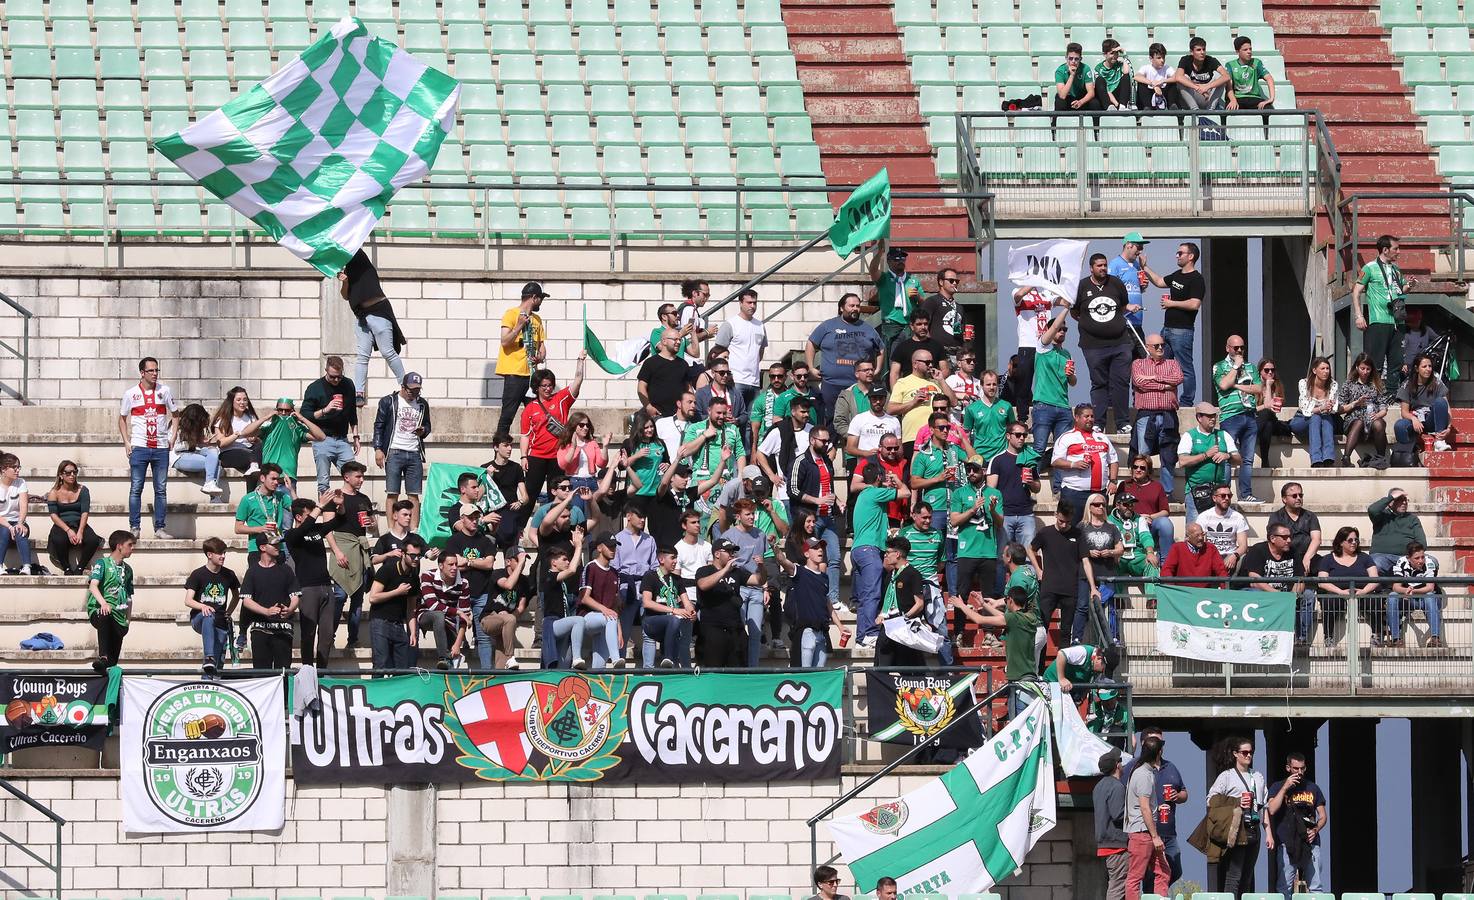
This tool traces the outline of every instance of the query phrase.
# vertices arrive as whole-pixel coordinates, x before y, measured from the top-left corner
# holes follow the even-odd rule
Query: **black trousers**
[[[1039,598],[1041,624],[1047,631],[1055,611],[1058,610],[1060,615],[1060,630],[1063,640],[1067,641],[1072,631],[1078,597],[1077,592],[1065,593],[1045,592],[1041,591]]]
[[[109,667],[117,665],[120,657],[123,641],[130,627],[118,624],[112,615],[103,615],[99,612],[91,614],[89,621],[98,633],[98,656]]]
[[[1130,344],[1123,343],[1115,346],[1083,349],[1089,371],[1091,383],[1090,397],[1095,419],[1095,426],[1103,431],[1107,431],[1106,412],[1111,408],[1115,413],[1115,428],[1129,425],[1130,371],[1132,356]]]
[[[84,528],[80,545],[72,545],[65,532],[58,526],[53,524],[48,535],[47,543],[48,557],[63,573],[73,569],[72,562],[75,558],[75,569],[85,569],[90,564],[103,542],[89,525]]]
[[[259,669],[287,669],[291,667],[293,652],[291,630],[268,630],[256,628],[251,630],[252,667]]]
[[[703,621],[698,624],[697,639],[697,656],[699,664],[705,668],[740,668],[746,666],[747,637],[744,625],[739,622],[728,624],[716,622]]]
[[[243,473],[253,463],[259,466],[262,460],[262,445],[258,440],[251,449],[235,446],[231,446],[220,452],[219,461],[222,468],[229,468]],[[248,493],[255,490],[259,481],[259,472],[246,478],[246,489]]]
[[[996,558],[957,558],[957,576],[956,593],[963,598],[967,598],[972,590],[978,590],[986,597],[991,597],[995,591],[998,562]]]
[[[547,459],[535,457],[528,457],[525,461],[525,482],[530,503],[536,504],[545,483],[560,472],[556,459]]]
[[[497,433],[513,434],[511,428],[515,421],[518,410],[525,400],[530,384],[530,376],[516,375],[503,375],[502,381],[501,411],[498,424]]]
[[[303,665],[315,665],[320,668],[326,668],[333,647],[336,629],[335,624],[336,608],[331,587],[327,585],[302,586],[299,613],[301,661]]]
[[[1009,379],[1013,394],[1013,404],[1020,421],[1026,421],[1033,402],[1032,386],[1037,350],[1033,348],[1020,348],[1017,353],[1014,377]]]

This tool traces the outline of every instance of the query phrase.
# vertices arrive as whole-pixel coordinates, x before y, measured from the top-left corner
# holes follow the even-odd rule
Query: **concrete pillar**
[[[1096,855],[1097,845],[1095,830],[1093,808],[1088,814],[1061,809],[1058,814],[1059,819],[1071,818],[1073,826],[1071,846],[1072,881],[1073,897],[1104,897],[1106,893],[1107,879],[1104,859]]]
[[[1462,846],[1462,814],[1459,782],[1462,776],[1459,756],[1465,723],[1449,719],[1411,719],[1410,753],[1409,764],[1411,779],[1409,803],[1417,802],[1413,816],[1411,841],[1413,890],[1436,892],[1460,890],[1459,876]]]
[[[341,296],[338,279],[322,279],[319,310],[320,326],[320,343],[323,355],[337,355],[343,357],[348,367],[346,375],[351,378],[354,354],[356,349],[355,321],[347,302]]]
[[[1265,744],[1265,758],[1259,761],[1266,778],[1266,786],[1270,785],[1286,776],[1285,768],[1287,756],[1292,752],[1300,752],[1305,756],[1307,765],[1307,779],[1316,783],[1315,759],[1317,743],[1317,734],[1324,720],[1316,719],[1292,719],[1288,720],[1276,720],[1266,725],[1264,730]],[[1267,872],[1270,886],[1278,885],[1279,862],[1278,853],[1265,852],[1268,862]]]
[[[387,813],[388,854],[386,880],[389,896],[432,896],[438,893],[436,856],[437,812],[437,789],[435,785],[394,785],[389,786]]]
[[[1378,884],[1377,759],[1376,718],[1331,719],[1328,741],[1334,752],[1327,793],[1332,845],[1330,849],[1331,859],[1330,885],[1337,891],[1375,890]]]

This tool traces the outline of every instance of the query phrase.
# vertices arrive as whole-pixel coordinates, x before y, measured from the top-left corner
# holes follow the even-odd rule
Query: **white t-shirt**
[[[1052,461],[1064,460],[1071,462],[1082,459],[1087,460],[1090,464],[1085,470],[1060,470],[1062,487],[1074,490],[1093,491],[1103,491],[1110,481],[1110,466],[1118,462],[1116,447],[1097,427],[1088,435],[1076,429],[1072,429],[1059,436],[1053,448]]]
[[[1149,85],[1154,86],[1162,85],[1171,80],[1175,74],[1175,67],[1164,64],[1160,69],[1153,67],[1149,62],[1138,67],[1137,74],[1146,79]],[[1161,98],[1154,95],[1151,100],[1152,108],[1159,109],[1165,109],[1166,95],[1164,90],[1164,94]]]
[[[167,385],[159,384],[152,391],[146,391],[141,385],[135,384],[124,393],[120,406],[120,415],[129,417],[131,428],[130,446],[141,448],[170,448],[169,423],[170,415],[178,410],[178,405]]]
[[[685,592],[694,602],[696,595],[695,577],[698,570],[712,561],[713,557],[711,545],[703,540],[692,544],[680,539],[675,545],[677,560],[677,573],[687,584]]]
[[[256,421],[256,417],[248,413],[244,416],[231,416],[231,432],[238,435],[251,424]],[[237,437],[230,446],[249,450],[255,446],[256,438]]]
[[[1204,529],[1206,539],[1210,541],[1224,558],[1237,552],[1237,534],[1248,533],[1250,529],[1248,522],[1240,512],[1230,507],[1226,514],[1219,516],[1216,506],[1198,514],[1195,521]]]
[[[422,414],[418,403],[405,402],[397,392],[394,396],[392,410],[394,418],[390,444],[390,449],[417,452],[419,448],[419,438],[415,432],[422,424]]]
[[[982,387],[979,378],[965,376],[959,372],[946,377],[946,383],[957,397],[958,401],[952,408],[952,419],[960,424],[963,411],[975,400],[982,396]]]
[[[686,357],[691,360],[702,361],[700,343],[694,338],[695,331],[699,329],[704,330],[707,326],[707,321],[705,317],[697,312],[696,307],[688,302],[683,301],[679,307],[678,328],[683,328],[694,320],[696,324],[688,343]]]
[[[887,414],[878,416],[867,410],[856,415],[850,420],[848,435],[857,436],[858,447],[862,454],[868,454],[876,451],[882,438],[887,434],[896,435],[899,439],[901,432],[901,423],[897,417]]]
[[[734,315],[720,325],[715,341],[716,345],[729,347],[729,363],[735,382],[742,385],[755,386],[761,384],[760,375],[761,358],[768,342],[762,319],[755,316],[750,320],[743,319],[740,315]]]
[[[780,452],[782,445],[782,434],[775,428],[770,430],[760,443],[758,448],[761,453],[771,458],[776,456]],[[807,449],[807,442],[800,440],[795,443],[800,454]],[[812,425],[806,424],[803,429],[803,435],[807,436],[812,429]]]
[[[1179,457],[1190,453],[1192,449],[1192,439],[1190,433],[1184,432],[1179,442],[1178,452]],[[1225,452],[1230,454],[1237,453],[1238,449],[1232,436],[1225,431],[1220,431],[1219,433],[1223,439],[1223,445]]]
[[[14,524],[18,522],[21,509],[20,499],[22,494],[29,493],[25,479],[17,478],[11,485],[7,486],[0,484],[0,522]]]
[[[667,460],[673,463],[677,460],[682,442],[682,437],[687,423],[678,420],[674,415],[660,418],[656,420],[656,436],[665,444],[667,452]]]
[[[1267,788],[1263,774],[1256,771],[1240,774],[1236,768],[1230,768],[1220,773],[1209,789],[1208,797],[1223,795],[1237,798],[1247,789],[1254,794],[1254,809],[1263,809],[1267,804]]]
[[[1051,319],[1050,313],[1053,307],[1052,300],[1036,289],[1032,289],[1021,298],[1014,301],[1017,324],[1018,345],[1020,349],[1044,349],[1039,339],[1047,329]]]

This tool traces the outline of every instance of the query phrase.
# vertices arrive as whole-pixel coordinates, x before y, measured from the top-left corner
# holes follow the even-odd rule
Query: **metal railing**
[[[1083,112],[1028,111],[966,111],[956,114],[959,181],[965,191],[991,192],[999,218],[1104,218],[1156,216],[1207,217],[1309,217],[1339,192],[1339,161],[1318,110],[1227,111],[1136,110]]]
[[[20,388],[14,395],[24,404],[29,402],[29,378],[31,361],[30,344],[32,312],[5,294],[0,293],[0,302],[21,317],[21,333],[19,346],[0,337],[0,350],[14,357],[19,361],[21,368]]]
[[[1390,213],[1405,215],[1410,205],[1418,206],[1428,217],[1446,220],[1447,230],[1433,235],[1399,235],[1399,244],[1406,249],[1427,249],[1447,256],[1449,263],[1458,274],[1468,272],[1468,250],[1474,240],[1474,220],[1467,215],[1474,206],[1474,184],[1464,189],[1456,188],[1449,191],[1407,191],[1349,195],[1336,204],[1342,225],[1335,229],[1334,277],[1355,276],[1363,263],[1359,252],[1365,249],[1372,255],[1376,253],[1374,244],[1381,231],[1362,233],[1362,219]]]
[[[62,829],[67,824],[65,819],[6,780],[0,777],[0,788],[50,820],[55,827],[54,840],[52,848],[53,856],[50,861],[34,851],[23,841],[0,830],[0,838],[41,865],[54,875],[56,884],[54,898],[60,900],[62,896]],[[24,828],[24,823],[14,820]]]

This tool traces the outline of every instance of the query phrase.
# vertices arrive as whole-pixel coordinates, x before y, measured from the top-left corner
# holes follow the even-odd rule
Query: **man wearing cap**
[[[997,490],[986,485],[986,466],[980,457],[974,455],[965,462],[966,481],[951,493],[949,525],[957,531],[957,575],[953,586],[955,594],[966,598],[973,589],[981,590],[984,595],[992,595],[996,590],[999,534],[1002,526],[1002,496]]]
[[[876,302],[880,309],[881,321],[879,333],[888,355],[891,347],[906,328],[911,311],[919,307],[926,297],[919,278],[906,272],[907,251],[891,246],[888,239],[882,239],[875,247],[871,257],[869,274],[876,287]]]
[[[424,440],[432,430],[429,404],[421,395],[423,378],[419,373],[410,372],[403,376],[401,390],[382,397],[378,404],[373,430],[373,441],[376,465],[384,469],[386,478],[386,508],[392,510],[398,500],[402,488],[413,506],[411,528],[418,528],[420,497],[424,472]]]
[[[620,573],[615,569],[619,543],[614,535],[606,533],[597,539],[593,548],[592,558],[585,566],[581,577],[577,615],[581,615],[585,621],[584,634],[594,636],[592,652],[594,669],[623,667],[625,662],[621,634],[621,616],[624,600]]]
[[[858,370],[862,362],[869,363],[870,376],[873,380],[874,366],[884,351],[880,337],[874,328],[861,320],[861,300],[858,294],[851,292],[843,295],[838,302],[838,315],[819,324],[810,335],[805,346],[805,359],[811,370],[816,364],[816,354],[823,354],[821,363],[823,409],[829,414],[836,413],[840,395],[859,381]],[[853,402],[863,397],[868,381],[857,397],[851,397],[850,414],[864,406]]]
[[[1199,402],[1195,408],[1196,426],[1183,435],[1178,444],[1177,455],[1185,476],[1184,504],[1185,524],[1192,524],[1199,513],[1212,505],[1212,486],[1218,484],[1229,485],[1229,466],[1240,464],[1241,458],[1233,437],[1219,428],[1217,407],[1207,402]]]
[[[1105,424],[1107,410],[1114,410],[1116,430],[1120,433],[1129,433],[1130,367],[1132,360],[1132,347],[1136,339],[1127,318],[1131,306],[1124,282],[1109,273],[1106,256],[1098,253],[1090,256],[1090,274],[1079,282],[1071,315],[1080,323],[1079,345],[1086,359],[1091,381],[1091,400],[1097,422]]]
[[[712,562],[696,570],[695,581],[699,614],[696,645],[698,664],[704,668],[739,668],[745,665],[746,646],[744,642],[741,590],[756,580],[756,575],[737,565],[738,545],[721,537],[712,544]]]
[[[757,294],[753,289],[746,289],[739,297],[737,314],[730,317],[719,326],[714,341],[714,345],[727,348],[729,352],[728,360],[737,386],[750,406],[759,389],[761,360],[768,343],[764,322],[756,316]]]
[[[1122,253],[1108,263],[1108,273],[1122,281],[1127,293],[1127,322],[1140,333],[1143,328],[1143,291],[1149,282],[1157,282],[1162,279],[1147,265],[1144,248],[1149,242],[1136,230],[1124,235]],[[1133,358],[1138,359],[1144,356],[1141,346],[1133,341]]]
[[[540,366],[545,357],[545,331],[543,321],[537,311],[547,296],[539,282],[529,282],[523,286],[519,305],[506,311],[502,317],[496,372],[502,379],[502,407],[497,433],[509,433],[519,408],[527,396],[533,368]]]
[[[863,399],[863,405],[857,407],[857,411],[846,423],[845,429],[841,432],[839,423],[840,417],[836,415],[835,428],[836,435],[842,434],[848,467],[852,472],[857,467],[858,461],[875,453],[886,435],[894,436],[899,442],[901,431],[901,420],[887,412],[889,393],[884,387],[876,385],[870,388]],[[846,394],[859,387],[859,383]],[[840,403],[846,398],[842,395]],[[858,368],[868,368],[864,365]]]
[[[482,510],[473,503],[462,503],[456,508],[457,516],[451,527],[451,533],[441,552],[457,559],[468,584],[471,618],[477,623],[506,610],[489,608],[493,594],[502,595],[503,590],[493,584],[496,559],[496,544],[481,529]],[[492,669],[494,643],[491,636],[500,632],[496,630],[485,631],[476,642],[479,669],[484,671]],[[513,649],[511,644],[502,647],[504,659],[509,657]],[[493,625],[503,625],[498,618]]]
[[[283,485],[289,496],[295,497],[300,449],[309,438],[313,441],[323,441],[326,436],[319,426],[299,413],[292,398],[282,397],[277,399],[273,412],[266,416],[259,431],[262,441],[262,454],[261,463],[263,467],[268,463],[276,465],[282,474]]]
[[[1121,535],[1125,551],[1116,564],[1118,574],[1149,579],[1146,583],[1140,586],[1142,593],[1149,597],[1156,597],[1156,587],[1152,580],[1158,577],[1161,559],[1157,551],[1155,537],[1151,528],[1151,519],[1136,513],[1137,497],[1125,490],[1118,490],[1115,495],[1113,508],[1106,521],[1116,526]]]
[[[935,411],[929,420],[930,430],[928,443],[916,450],[911,463],[910,486],[932,509],[931,529],[946,534],[951,498],[955,490],[961,487],[962,466],[965,455],[962,448],[948,440],[949,422],[947,414]],[[946,539],[944,543],[945,576],[940,585],[948,591],[954,590],[957,573],[957,543],[955,539]]]
[[[1126,788],[1122,780],[1122,758],[1119,750],[1112,750],[1099,758],[1099,769],[1102,776],[1092,791],[1097,854],[1105,862],[1107,874],[1106,900],[1124,900],[1129,859],[1127,849],[1128,837],[1124,830],[1124,820],[1126,809]]]

